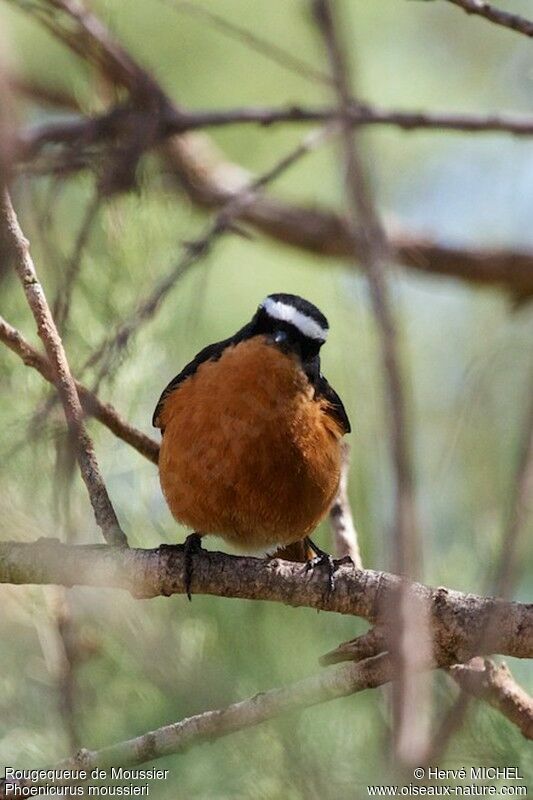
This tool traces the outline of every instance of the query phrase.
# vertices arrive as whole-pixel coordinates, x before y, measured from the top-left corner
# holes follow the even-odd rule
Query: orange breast
[[[164,431],[159,460],[161,486],[171,511],[178,521],[201,533],[218,533],[243,550],[254,550],[297,541],[312,531],[327,512],[336,491],[339,478],[341,428],[325,411],[325,402],[313,399],[313,391],[295,357],[283,354],[259,336],[226,349],[218,361],[206,362],[168,397],[161,415]]]

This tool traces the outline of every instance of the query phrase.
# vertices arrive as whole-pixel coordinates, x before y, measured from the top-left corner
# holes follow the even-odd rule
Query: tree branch
[[[85,414],[92,416],[104,425],[116,436],[131,446],[154,464],[158,463],[159,446],[156,441],[127,422],[116,410],[111,404],[102,402],[99,397],[85,386],[74,379],[77,392]],[[10,349],[20,357],[25,364],[37,370],[45,380],[54,385],[53,373],[49,363],[45,357],[32,347],[17,329],[10,325],[0,315],[0,340]]]
[[[375,105],[361,103],[347,108],[345,119],[353,126],[393,126],[405,131],[421,130],[478,133],[506,133],[517,136],[533,136],[533,117],[509,113],[483,115],[448,112],[414,111],[395,109],[385,109]],[[328,123],[339,119],[338,109],[327,107],[306,107],[293,105],[289,107],[248,107],[219,110],[198,110],[192,111],[170,107],[163,110],[159,121],[158,142],[172,135],[213,127],[218,127],[236,124],[256,124],[266,127],[282,123]],[[106,113],[90,117],[78,116],[54,122],[36,124],[20,131],[17,140],[16,157],[24,162],[34,158],[47,145],[68,145],[81,144],[85,147],[114,139],[130,129],[131,117],[139,117],[139,110],[128,105],[114,107]]]
[[[464,662],[477,654],[495,653],[522,658],[533,658],[533,604],[524,604],[466,594],[442,587],[434,589],[415,582],[407,582],[392,574],[367,570],[356,570],[348,558],[335,562],[335,590],[328,594],[328,574],[318,566],[308,573],[305,565],[284,561],[232,556],[215,552],[204,552],[193,556],[192,593],[247,599],[275,601],[298,607],[307,607],[362,617],[375,624],[388,626],[387,616],[390,606],[405,587],[429,608],[436,665],[445,665]],[[101,545],[67,546],[56,540],[42,539],[32,543],[0,542],[0,583],[78,585],[126,589],[137,599],[184,593],[184,561],[182,545],[162,546],[157,549],[126,549]],[[475,639],[489,618],[494,621],[490,639],[481,644]]]
[[[22,232],[8,194],[6,190],[2,194],[0,223],[6,243],[13,254],[15,267],[37,326],[39,335],[43,342],[50,364],[53,379],[62,403],[69,430],[73,438],[80,470],[88,491],[96,521],[109,544],[127,545],[127,540],[121,529],[99,469],[92,441],[85,428],[82,408],[64,349],[42,287],[38,280],[34,264],[29,251],[29,244]]]
[[[382,685],[391,679],[391,667],[388,657],[384,654],[373,659],[336,670],[329,670],[281,688],[271,689],[222,709],[209,711],[163,727],[122,743],[94,752],[83,751],[77,758],[67,760],[61,766],[65,768],[79,766],[87,767],[120,765],[129,766],[173,754],[180,753],[192,746],[216,739],[234,732],[246,729],[283,714]]]
[[[462,690],[486,702],[499,711],[519,728],[526,739],[533,739],[533,699],[517,684],[508,668],[505,664],[497,665],[488,659],[474,658],[468,664],[452,666],[449,670],[450,674]]]
[[[533,37],[533,22],[517,14],[499,10],[484,0],[449,0],[447,1],[461,8],[468,14],[478,15],[491,22],[498,25],[522,34],[528,37]]]
[[[429,238],[398,230],[388,231],[390,245],[398,262],[419,272],[457,278],[470,283],[505,288],[517,299],[524,300],[533,296],[533,253],[504,249],[468,249],[446,246]],[[353,242],[344,217],[327,209],[297,205],[263,195],[255,199],[239,216],[263,233],[277,240],[322,256],[353,258]],[[201,206],[216,207],[224,204],[235,192],[233,177],[237,174],[242,178],[243,168],[222,159],[210,141],[203,136],[190,134],[168,137],[161,146],[168,169],[177,176],[193,202]],[[108,80],[122,85],[131,90],[140,71],[143,85],[150,85],[153,96],[158,98],[158,114],[162,116],[185,113],[168,99],[156,82],[137,64],[131,65],[131,58],[114,40],[108,31],[102,34],[103,24],[85,11],[83,24],[66,3],[53,2],[55,14],[59,4],[79,25],[82,36],[66,38],[54,28],[51,32],[83,58],[94,60],[94,53],[105,49],[105,58],[100,58],[98,65]],[[418,115],[415,111],[414,118],[404,120],[406,128],[414,124]],[[521,126],[519,119],[510,122],[516,133]],[[365,114],[366,106],[354,108],[353,113]],[[478,120],[472,125],[481,129],[487,121]],[[470,130],[467,120],[457,120],[458,124]],[[497,118],[489,126],[495,130],[500,126]],[[92,29],[95,25],[101,34],[94,37]],[[447,127],[450,120],[440,119],[443,127]],[[41,22],[50,30],[50,26],[38,15]]]
[[[342,163],[348,212],[348,223],[354,248],[358,247],[358,255],[367,278],[371,303],[379,336],[385,396],[386,422],[393,475],[394,511],[392,538],[394,571],[406,576],[419,577],[421,568],[421,552],[415,500],[414,475],[407,417],[407,404],[401,369],[396,321],[389,289],[386,264],[392,260],[392,253],[374,201],[371,183],[356,133],[348,123],[349,109],[355,104],[341,26],[334,13],[334,4],[328,0],[312,0],[315,19],[325,45],[336,90],[339,113],[344,122],[342,130]],[[418,681],[418,659],[425,661],[429,654],[425,652],[424,644],[428,638],[425,605],[404,586],[389,609],[388,646],[394,663],[396,679],[392,686],[395,750],[403,760],[417,761],[421,740],[425,737],[424,722],[427,693]],[[412,647],[417,640],[420,647]]]
[[[192,747],[259,724],[283,714],[380,686],[391,679],[391,664],[386,654],[357,664],[353,664],[318,674],[281,688],[272,689],[223,708],[202,713],[162,727],[129,740],[94,751],[82,750],[75,756],[56,765],[55,769],[81,769],[86,770],[116,766],[129,767],[158,759],[164,756],[181,753]],[[14,794],[7,795],[5,789],[6,781],[0,780],[0,800],[5,800]]]
[[[349,556],[357,569],[363,568],[357,532],[353,519],[348,493],[348,481],[350,461],[349,444],[343,443],[342,458],[339,486],[336,497],[329,511],[329,519],[334,541],[334,551],[337,558]]]

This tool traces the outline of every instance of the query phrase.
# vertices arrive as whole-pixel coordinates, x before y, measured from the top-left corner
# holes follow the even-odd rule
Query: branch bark
[[[450,674],[462,690],[486,702],[499,711],[518,727],[526,739],[533,739],[533,699],[517,684],[508,668],[505,664],[498,665],[487,659],[475,658],[465,665],[455,665],[449,669]]]
[[[79,467],[89,495],[96,520],[108,544],[127,545],[127,540],[120,526],[106,489],[97,461],[92,441],[86,430],[83,419],[83,411],[63,346],[42,287],[39,282],[34,264],[30,254],[29,243],[23,234],[7,191],[3,191],[0,210],[0,224],[6,242],[13,253],[15,269],[22,285],[50,363],[53,381],[56,387],[62,403],[69,430],[73,438]]]
[[[533,658],[533,604],[524,604],[466,594],[442,587],[435,589],[388,573],[355,569],[349,558],[335,562],[335,590],[328,593],[328,574],[319,565],[307,573],[305,565],[285,561],[232,556],[216,552],[205,551],[193,556],[192,593],[247,599],[277,601],[296,607],[307,607],[361,617],[380,627],[388,625],[390,604],[395,602],[399,592],[406,589],[429,608],[435,661],[438,666],[466,662],[475,655],[495,653],[522,658]],[[58,540],[42,539],[32,543],[0,542],[0,583],[107,587],[128,590],[136,599],[184,593],[184,559],[182,545],[162,546],[157,549],[126,549],[101,545],[70,546],[61,544]],[[490,638],[480,643],[477,639],[489,619],[493,621]]]

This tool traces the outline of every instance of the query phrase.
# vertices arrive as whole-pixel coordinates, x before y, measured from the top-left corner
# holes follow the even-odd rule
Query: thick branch
[[[408,233],[402,230],[390,230],[388,234],[389,243],[397,261],[419,273],[457,278],[469,283],[505,288],[518,298],[533,297],[533,254],[526,251],[488,248],[466,249],[437,243],[426,237]],[[354,245],[346,219],[343,215],[321,207],[300,205],[271,196],[257,197],[239,216],[270,238],[323,257],[354,258]],[[242,168],[223,159],[210,141],[199,135],[169,138],[162,146],[167,168],[174,173],[193,202],[204,207],[216,207],[222,205],[235,192],[235,184],[242,180]],[[356,240],[355,245],[355,258],[361,254]]]
[[[42,287],[38,280],[34,264],[29,251],[29,244],[21,230],[8,193],[5,190],[2,196],[0,222],[6,242],[13,253],[15,267],[36,323],[39,335],[43,342],[50,364],[53,379],[63,406],[67,423],[75,445],[76,454],[82,476],[87,488],[97,524],[101,529],[106,540],[111,544],[126,544],[127,540],[120,527],[97,463],[93,445],[84,425],[82,408],[64,349]]]
[[[349,558],[335,563],[335,591],[327,593],[328,575],[318,566],[308,573],[304,565],[284,561],[238,557],[215,552],[204,552],[193,557],[193,593],[248,599],[277,601],[293,606],[307,607],[363,617],[373,623],[387,623],[388,611],[403,586],[429,608],[437,665],[447,665],[464,662],[479,654],[477,637],[488,619],[494,620],[490,641],[483,641],[483,653],[496,653],[523,658],[533,658],[533,604],[523,604],[465,594],[444,588],[433,589],[418,583],[403,582],[399,577],[387,573],[355,569]],[[158,549],[125,549],[103,545],[67,546],[56,540],[42,539],[34,543],[0,542],[0,583],[78,585],[126,589],[138,599],[184,593],[182,546],[164,546]]]
[[[104,425],[116,436],[131,446],[154,464],[158,463],[159,446],[157,442],[124,420],[111,404],[102,402],[98,396],[81,383],[75,380],[76,389],[85,414],[92,416]],[[53,374],[48,360],[30,345],[20,332],[0,317],[0,340],[19,356],[26,365],[34,368],[49,382],[54,384]]]

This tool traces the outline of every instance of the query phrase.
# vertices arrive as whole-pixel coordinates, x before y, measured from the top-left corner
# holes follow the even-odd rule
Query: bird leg
[[[316,566],[326,566],[328,579],[327,598],[330,595],[334,588],[334,576],[335,568],[333,559],[330,555],[314,544],[310,538],[306,536],[304,542],[316,555],[312,558],[306,561],[306,571],[312,570]]]
[[[193,569],[193,556],[197,555],[203,551],[202,538],[198,532],[194,531],[189,534],[183,543],[183,581],[185,585],[185,591],[190,601],[192,600],[191,589]]]
[[[184,580],[185,590],[189,601],[192,601],[191,587],[193,574],[193,556],[202,552],[203,550],[201,543],[201,536],[198,532],[193,532],[187,536],[183,545],[184,557]]]
[[[185,540],[182,544],[173,544],[161,543],[158,549],[161,551],[170,551],[169,555],[173,553],[183,552],[184,560],[184,583],[185,591],[189,600],[192,601],[191,588],[193,573],[193,556],[200,553],[204,550],[201,545],[201,534],[193,531]]]

